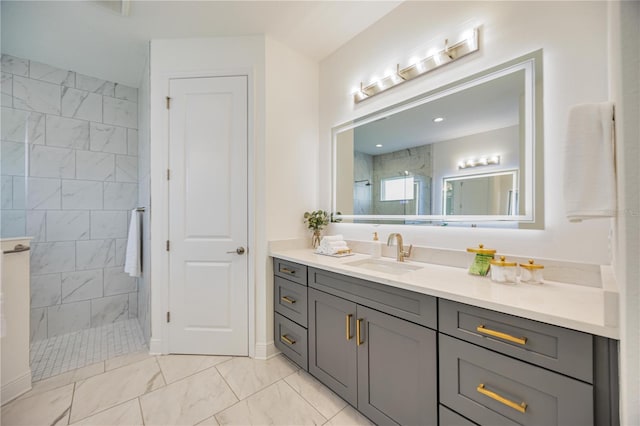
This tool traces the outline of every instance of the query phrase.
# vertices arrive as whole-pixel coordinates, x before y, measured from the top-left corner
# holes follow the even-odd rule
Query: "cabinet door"
[[[309,302],[309,372],[353,406],[357,406],[357,353],[355,341],[355,330],[356,304],[341,298],[309,288],[308,298]]]
[[[437,359],[436,333],[432,330],[362,306],[358,305],[356,330],[359,337],[358,346],[358,410],[378,424],[427,425],[437,425]]]

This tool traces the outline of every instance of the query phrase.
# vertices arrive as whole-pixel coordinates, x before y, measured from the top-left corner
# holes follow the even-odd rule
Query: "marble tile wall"
[[[430,144],[379,155],[373,157],[373,198],[373,214],[390,215],[409,215],[416,214],[427,215],[431,214],[431,177],[433,173],[432,158],[432,148]],[[410,176],[414,176],[414,181],[419,182],[418,188],[413,201],[380,201],[380,181],[384,179],[400,177],[404,171],[408,171]],[[416,199],[421,200],[416,207]]]
[[[138,203],[138,100],[137,89],[36,62],[3,54],[1,61],[2,81],[0,149],[1,165],[2,237],[33,236],[31,258],[31,341],[38,340],[136,317],[138,310],[137,280],[123,273],[124,256],[130,212]]]

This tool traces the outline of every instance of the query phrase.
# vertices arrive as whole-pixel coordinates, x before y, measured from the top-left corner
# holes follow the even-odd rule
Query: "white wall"
[[[620,355],[621,425],[640,425],[640,335],[640,237],[640,171],[637,166],[640,160],[640,78],[640,2],[611,2],[609,6],[610,46],[609,51],[610,81],[612,97],[616,105],[616,141],[618,156],[618,179],[619,209],[616,225],[616,238],[614,268],[620,289],[620,318],[621,330]]]
[[[250,112],[249,117],[250,151],[249,189],[250,229],[249,254],[253,263],[249,268],[249,280],[254,283],[255,293],[249,297],[255,300],[254,325],[255,345],[250,342],[250,353],[258,357],[267,357],[274,353],[273,336],[272,268],[268,259],[267,242],[273,239],[301,238],[306,235],[302,219],[303,212],[316,206],[318,181],[317,154],[318,123],[318,66],[276,41],[264,36],[201,39],[155,40],[151,42],[151,179],[153,207],[151,232],[155,241],[167,240],[166,195],[166,181],[165,176],[167,165],[164,98],[166,94],[167,79],[170,74],[237,70],[249,70],[251,74],[249,97]],[[166,275],[167,253],[161,243],[152,245],[152,328],[151,351],[166,352],[166,336],[165,323],[167,279]]]
[[[266,349],[262,355],[268,356],[274,353],[273,340],[273,284],[272,267],[267,251],[266,241],[310,237],[303,222],[303,212],[317,209],[318,190],[318,64],[308,59],[270,37],[266,37],[265,72],[266,103],[265,138],[265,215],[256,217],[256,228],[265,228],[267,238],[257,244],[256,285],[256,356],[260,356],[260,347],[266,343]]]
[[[536,50],[542,48],[544,61],[544,109],[545,229],[532,230],[399,226],[384,225],[377,229],[383,238],[390,232],[403,232],[407,243],[462,250],[480,243],[499,249],[502,253],[602,264],[610,264],[609,235],[611,221],[606,219],[571,225],[564,217],[562,206],[563,147],[568,109],[576,103],[605,101],[609,97],[607,87],[607,2],[406,2],[320,63],[320,175],[324,177],[320,183],[321,207],[330,207],[331,128],[335,126]],[[426,52],[436,41],[455,35],[466,21],[481,24],[480,52],[356,105],[352,101],[353,90],[361,81],[368,82],[375,73],[379,76],[399,62],[404,66],[412,55],[426,56]],[[361,224],[337,224],[332,230],[343,234],[348,238],[369,240],[373,227]]]

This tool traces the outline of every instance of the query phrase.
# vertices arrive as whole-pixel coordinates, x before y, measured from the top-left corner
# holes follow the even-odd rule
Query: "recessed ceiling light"
[[[435,123],[439,123],[444,121],[444,118],[442,117],[435,117],[437,118],[433,118],[433,122]]]
[[[376,144],[375,147],[380,148],[384,145],[381,144]]]

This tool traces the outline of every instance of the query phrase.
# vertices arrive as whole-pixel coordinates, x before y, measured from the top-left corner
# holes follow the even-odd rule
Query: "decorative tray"
[[[323,255],[326,256],[339,258],[344,257],[351,256],[355,254],[355,253],[351,252],[346,253],[342,253],[330,254],[315,252],[315,254]]]

